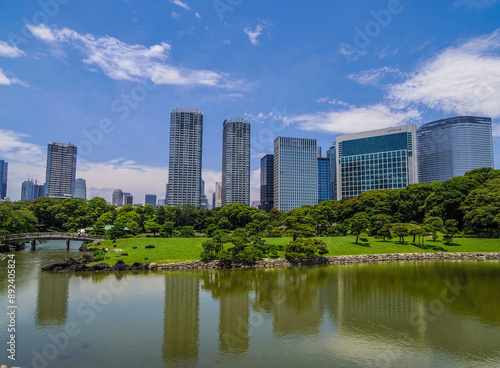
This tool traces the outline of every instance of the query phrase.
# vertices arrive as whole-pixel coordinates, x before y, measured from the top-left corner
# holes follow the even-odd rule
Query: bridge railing
[[[4,235],[4,238],[11,239],[25,239],[42,238],[55,239],[62,238],[60,239],[71,238],[94,239],[101,239],[105,236],[93,235],[84,234],[86,235],[80,235],[76,233],[63,232],[57,233],[59,232],[34,232],[32,233],[12,234],[8,234]]]

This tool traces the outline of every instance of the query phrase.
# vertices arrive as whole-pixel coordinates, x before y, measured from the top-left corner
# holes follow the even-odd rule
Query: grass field
[[[114,245],[123,252],[109,254],[109,258],[103,262],[114,265],[119,258],[128,264],[135,262],[147,263],[154,262],[158,264],[181,262],[200,259],[200,254],[203,249],[201,244],[208,239],[198,238],[161,238],[139,238],[119,239],[114,243],[107,241],[101,243],[101,248],[115,249]],[[368,239],[368,243],[354,244],[356,237],[323,237],[322,239],[327,244],[330,256],[339,255],[351,255],[397,253],[444,252],[500,252],[500,239],[484,239],[462,238],[454,239],[454,245],[445,245],[439,240],[435,242],[427,240],[424,248],[411,244],[412,237],[406,239],[405,245],[392,241],[383,242],[370,237]],[[268,238],[270,244],[283,245],[289,242],[292,238]],[[154,245],[155,249],[144,249],[148,245]],[[121,253],[128,253],[128,256],[120,256]],[[284,253],[280,251],[280,257],[283,257]]]

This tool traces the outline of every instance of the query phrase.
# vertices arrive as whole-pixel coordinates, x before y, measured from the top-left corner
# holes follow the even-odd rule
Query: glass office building
[[[243,119],[232,119],[230,120],[225,120],[223,124],[223,140],[222,175],[222,206],[234,203],[240,203],[250,206],[250,149],[251,127],[249,122]]]
[[[116,190],[114,190],[112,196],[112,205],[114,205],[118,207],[123,206],[123,194],[122,190],[118,189]]]
[[[494,167],[494,162],[492,128],[491,118],[467,116],[460,116],[427,123],[420,126],[417,132],[419,171],[419,179],[420,183],[442,182],[456,176],[463,176],[466,172],[477,168],[488,167]]]
[[[199,110],[176,108],[171,111],[170,139],[169,156],[169,168],[167,190],[167,206],[177,206],[189,204],[198,207],[200,206],[201,193],[202,169],[202,149],[203,127],[203,112]]]
[[[336,159],[336,142],[334,141],[332,145],[328,151],[326,153],[328,160],[329,158],[330,172],[330,199],[337,199],[336,190],[337,192],[336,181],[337,176],[336,173],[337,166]]]
[[[8,168],[8,164],[5,160],[0,160],[0,199],[5,199],[7,195],[7,182]]]
[[[75,187],[74,196],[76,198],[86,199],[87,198],[86,189],[86,183],[85,179],[76,179],[75,183]]]
[[[153,194],[146,194],[145,197],[145,204],[149,204],[153,206],[157,206],[157,195]]]
[[[270,212],[274,205],[274,155],[270,154],[264,156],[261,160],[260,183],[260,203],[259,209]]]
[[[318,203],[331,199],[330,182],[330,161],[328,157],[326,158],[318,157]]]
[[[410,184],[418,183],[418,169],[416,147],[416,126],[412,125],[398,127],[345,135],[337,137],[337,199],[352,198],[364,192],[372,190],[383,190],[404,188]]]
[[[27,180],[29,181],[24,181],[22,184],[21,197],[21,201],[25,201],[25,200],[29,201],[34,200],[40,197],[43,197],[44,193],[44,186],[42,185],[38,185],[35,181],[31,180]]]
[[[315,206],[318,202],[318,171],[317,148],[317,140],[315,139],[284,137],[278,137],[274,142],[274,208],[283,211],[289,211],[307,205]]]
[[[49,142],[48,146],[46,172],[45,192],[45,196],[56,198],[70,198],[74,196],[75,190],[76,165],[77,157],[77,148],[74,144],[65,143]]]

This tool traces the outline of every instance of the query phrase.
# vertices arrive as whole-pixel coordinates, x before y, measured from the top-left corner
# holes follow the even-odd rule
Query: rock
[[[138,248],[134,246],[133,249],[137,249]]]
[[[116,243],[116,239],[114,240],[113,241],[112,243]]]
[[[89,267],[87,268],[91,268],[94,271],[101,271],[108,270],[112,267],[105,263],[100,263]]]
[[[153,262],[152,264],[151,262],[148,266],[149,270],[157,270],[158,266],[157,264]]]
[[[121,253],[121,256],[128,256],[128,253]]]
[[[156,247],[153,245],[148,245],[144,248],[147,249],[152,249]]]
[[[115,271],[125,271],[130,269],[130,266],[126,265],[123,260],[117,260],[116,264],[112,267],[112,270]]]
[[[87,246],[85,243],[83,244],[79,247],[79,251],[84,252],[84,251],[88,251]]]
[[[113,247],[116,247],[116,244],[114,244]]]
[[[138,262],[136,262],[131,265],[130,266],[130,270],[148,270],[147,265],[144,265]]]
[[[148,260],[148,258],[143,258],[146,260]]]

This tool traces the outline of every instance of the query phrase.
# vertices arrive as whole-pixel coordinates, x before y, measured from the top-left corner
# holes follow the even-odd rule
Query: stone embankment
[[[389,254],[367,255],[333,256],[312,258],[308,259],[298,259],[288,260],[283,258],[258,260],[253,263],[239,263],[223,264],[218,261],[207,262],[199,261],[195,261],[155,265],[154,269],[163,270],[194,270],[228,268],[248,268],[252,267],[257,268],[290,267],[309,265],[337,265],[361,263],[396,262],[408,261],[445,260],[481,261],[492,260],[500,260],[500,253],[412,253],[408,254]]]
[[[94,261],[94,257],[89,254],[84,255],[81,259],[77,260],[71,258],[58,263],[50,264],[42,267],[43,270],[52,271],[108,271],[112,272],[117,271],[140,270],[166,270],[170,271],[185,270],[201,270],[220,269],[243,268],[267,268],[288,267],[312,265],[335,265],[388,262],[457,260],[458,261],[477,261],[500,260],[500,253],[413,253],[409,254],[389,254],[367,255],[334,256],[305,259],[269,259],[259,260],[249,263],[235,263],[225,264],[218,261],[205,262],[203,261],[192,261],[177,263],[161,264],[159,265],[155,263],[143,264],[137,262],[127,266],[122,260],[118,260],[114,266],[103,263],[92,265],[86,265]]]

